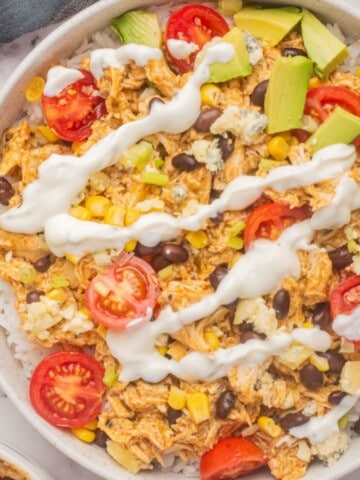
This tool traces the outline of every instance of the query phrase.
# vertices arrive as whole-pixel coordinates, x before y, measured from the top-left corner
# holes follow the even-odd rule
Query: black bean
[[[352,255],[348,250],[346,246],[343,246],[328,252],[328,255],[332,263],[333,268],[337,270],[343,269],[351,264],[353,260]]]
[[[360,419],[358,419],[355,423],[352,428],[354,432],[358,435],[360,435]]]
[[[212,272],[209,277],[209,279],[210,283],[214,290],[215,290],[219,287],[218,286],[225,276],[227,275],[228,271],[228,266],[225,264],[221,264],[216,267]]]
[[[172,159],[172,163],[173,167],[179,170],[184,171],[192,171],[196,169],[199,165],[194,156],[186,154],[187,153],[182,153],[175,155]]]
[[[244,322],[239,325],[239,330],[242,332],[246,332],[253,331],[254,325],[251,323]]]
[[[291,134],[297,139],[299,143],[305,143],[307,139],[311,136],[311,133],[303,129],[299,128],[297,129],[293,129],[291,130]]]
[[[182,415],[182,411],[180,410],[176,410],[171,407],[168,407],[167,412],[167,418],[169,426],[170,426],[176,423],[177,419]]]
[[[322,302],[317,304],[313,312],[312,317],[312,323],[317,326],[318,326],[323,329],[330,325],[331,321],[330,306],[329,302]]]
[[[288,57],[288,56],[292,57],[297,56],[303,56],[307,57],[307,53],[303,50],[298,48],[287,47],[289,48],[283,48],[281,54],[282,52],[282,56]]]
[[[199,132],[207,132],[209,131],[211,126],[215,121],[218,118],[222,115],[222,110],[218,108],[214,107],[201,111],[201,112],[196,121],[194,125],[194,128]]]
[[[177,264],[178,263],[182,263],[187,261],[189,257],[189,253],[188,252],[183,246],[173,243],[165,243],[161,248],[161,253],[169,262]]]
[[[224,161],[228,159],[230,157],[234,150],[234,137],[231,133],[227,132],[225,137],[221,135],[217,136],[218,140],[218,146],[221,151],[222,157]]]
[[[265,80],[261,82],[254,88],[254,89],[250,96],[250,99],[253,104],[258,106],[263,108],[264,104],[266,91],[268,87],[269,80]]]
[[[335,391],[329,394],[328,398],[328,402],[333,405],[338,405],[345,396],[347,395],[346,392],[344,392],[340,390],[336,391]]]
[[[101,447],[102,448],[106,448],[106,443],[109,438],[107,434],[103,431],[99,429],[97,429],[95,433],[95,444]]]
[[[157,245],[153,247],[148,247],[144,245],[139,242],[138,241],[135,250],[135,254],[138,256],[142,257],[151,256],[158,252],[159,246]]]
[[[303,414],[299,412],[295,412],[297,413],[292,413],[288,414],[279,420],[279,423],[281,427],[285,430],[302,425],[308,422],[309,421],[309,417],[308,417]]]
[[[222,419],[223,419],[227,418],[230,412],[233,408],[235,404],[235,400],[236,398],[234,393],[230,390],[225,390],[227,391],[222,392],[220,396],[218,398],[216,402],[216,417]]]
[[[254,331],[245,331],[241,333],[240,338],[241,342],[244,343],[250,340],[255,339],[260,340],[264,340],[266,337],[266,335],[262,333],[258,333]]]
[[[35,269],[39,272],[43,273],[47,271],[49,268],[52,262],[51,261],[51,255],[49,254],[42,257],[35,261],[35,262],[33,265]]]
[[[317,353],[321,356],[327,359],[329,364],[329,373],[340,374],[344,365],[346,360],[345,359],[342,354],[336,351],[330,351],[322,353]]]
[[[323,375],[316,367],[309,363],[300,369],[300,379],[303,384],[307,389],[311,390],[315,390],[322,386],[323,382]]]
[[[210,202],[211,202],[217,199],[221,196],[222,192],[221,190],[218,190],[211,188],[210,193]]]
[[[166,259],[161,253],[156,253],[158,254],[155,254],[151,261],[151,264],[155,271],[157,272],[161,270],[171,264],[171,262]]]
[[[276,318],[280,320],[281,319],[286,318],[288,314],[290,305],[290,296],[289,292],[285,289],[280,289],[275,295],[272,302],[272,305],[275,311]]]
[[[8,206],[10,198],[14,195],[14,190],[11,184],[4,176],[0,177],[0,204],[5,205],[3,206]]]
[[[44,292],[39,290],[34,290],[30,292],[29,292],[26,297],[26,303],[28,304],[38,302],[40,301],[40,297],[44,295]]]

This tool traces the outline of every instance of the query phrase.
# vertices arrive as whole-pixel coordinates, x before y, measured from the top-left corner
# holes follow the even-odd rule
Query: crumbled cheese
[[[244,38],[247,50],[249,55],[249,59],[252,66],[255,66],[263,57],[263,52],[259,42],[258,41],[250,32],[246,31],[244,31]]]
[[[314,401],[311,401],[307,402],[302,412],[304,415],[309,417],[313,416],[317,413],[317,409],[316,404]]]
[[[148,212],[152,210],[164,210],[164,205],[165,207],[164,201],[159,198],[153,197],[155,198],[148,199],[141,202],[138,202],[135,207],[139,210],[143,212]]]
[[[6,262],[7,262],[11,261],[13,257],[13,253],[12,251],[9,251],[5,254],[4,258]]]
[[[200,205],[198,201],[196,199],[192,199],[188,201],[182,211],[181,214],[182,217],[185,217],[196,214],[198,210]]]
[[[268,307],[262,297],[257,297],[255,298],[239,300],[237,306],[235,315],[234,324],[240,324],[246,321],[253,323],[255,330],[260,333],[265,333],[266,335],[270,335],[274,334],[277,328],[277,321],[274,309]]]
[[[301,460],[307,463],[309,463],[311,459],[312,453],[311,455],[311,450],[309,446],[305,440],[303,440],[299,442],[298,446],[297,457]]]
[[[221,116],[211,125],[210,130],[212,134],[222,134],[226,132],[230,132],[241,139],[244,144],[249,145],[259,143],[261,133],[262,135],[268,122],[267,116],[254,110],[249,110],[235,106],[230,106],[224,110]]]
[[[344,231],[345,235],[348,240],[355,240],[359,238],[359,234],[357,230],[353,227],[349,225],[347,225],[344,229]]]
[[[165,334],[160,334],[157,338],[155,342],[155,345],[159,347],[168,345],[169,339],[169,335],[164,333]]]
[[[106,250],[103,251],[95,252],[92,254],[94,261],[97,266],[102,267],[110,264],[111,262],[111,257],[107,252]]]
[[[360,273],[360,254],[357,254],[353,256],[352,263],[350,266],[351,270],[356,274],[359,275]]]
[[[343,432],[335,433],[328,437],[324,442],[317,444],[312,445],[311,452],[315,455],[328,466],[333,465],[348,448],[349,442],[349,437]]]
[[[191,149],[189,153],[193,155],[198,162],[205,164],[207,169],[212,173],[217,173],[223,169],[224,163],[221,150],[218,145],[218,140],[216,138],[210,141],[208,140],[198,140],[193,143]]]
[[[76,335],[90,331],[93,327],[93,323],[85,313],[78,311],[74,311],[72,308],[72,316],[66,321],[62,327],[62,331],[66,332],[70,331]],[[64,314],[64,318],[66,318],[65,316]]]
[[[187,198],[188,194],[186,187],[183,185],[176,184],[172,190],[171,194],[174,200],[177,201],[181,201]]]
[[[314,133],[318,128],[319,126],[319,122],[318,122],[310,115],[303,115],[302,120],[302,129],[303,129],[310,133]]]
[[[342,337],[340,340],[340,345],[339,352],[342,353],[353,353],[355,352],[355,348],[354,343]]]

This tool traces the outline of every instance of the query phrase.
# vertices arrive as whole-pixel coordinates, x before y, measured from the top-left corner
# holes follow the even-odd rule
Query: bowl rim
[[[7,103],[7,98],[11,96],[12,92],[17,85],[23,83],[23,77],[28,71],[33,69],[34,64],[42,64],[39,59],[49,48],[53,48],[64,40],[71,31],[78,27],[83,27],[90,22],[105,10],[109,10],[108,19],[112,18],[111,12],[124,12],[142,5],[147,7],[155,4],[159,5],[171,3],[181,3],[176,0],[100,0],[94,4],[79,12],[69,19],[59,25],[42,40],[25,58],[17,67],[0,90],[0,106]],[[109,480],[116,480],[112,473],[104,472],[100,466],[90,465],[88,456],[74,451],[71,445],[63,442],[58,443],[59,438],[52,438],[53,427],[48,424],[33,411],[30,405],[26,405],[13,389],[11,382],[7,380],[0,369],[0,387],[6,394],[18,410],[46,440],[74,461],[98,475]],[[348,0],[344,6],[343,0],[300,0],[291,3],[299,3],[316,12],[324,3],[335,12],[346,12],[348,17],[353,17],[355,22],[360,23],[360,5],[357,0]],[[325,480],[336,480],[360,468],[360,457],[356,463],[350,462],[343,464],[338,472],[331,473]],[[133,475],[117,465],[117,471],[121,472],[116,477],[130,480],[143,479],[138,475]],[[249,3],[278,4],[288,4],[292,1],[280,0],[249,0]],[[166,479],[181,479],[179,475],[166,472]],[[96,28],[89,28],[87,34],[91,34],[102,27],[97,26]],[[47,68],[51,57],[47,56],[48,60],[42,68]],[[183,0],[183,3],[195,3],[190,0]],[[72,49],[65,49],[67,54]],[[0,337],[2,332],[0,327]]]
[[[55,480],[46,471],[31,459],[27,455],[16,448],[6,444],[0,441],[0,459],[26,472],[32,480]]]

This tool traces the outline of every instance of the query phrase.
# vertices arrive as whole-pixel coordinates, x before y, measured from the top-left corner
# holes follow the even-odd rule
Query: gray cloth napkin
[[[60,21],[76,13],[82,9],[96,2],[98,0],[0,0],[0,43],[5,43],[11,41],[25,33],[35,30],[48,24]]]

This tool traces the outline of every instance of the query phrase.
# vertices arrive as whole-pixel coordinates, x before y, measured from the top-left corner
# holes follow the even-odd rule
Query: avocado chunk
[[[354,140],[358,136],[360,135],[360,117],[354,115],[338,106],[334,110],[307,141],[306,143],[311,146],[313,153],[327,146],[339,143],[343,143],[347,144]]]
[[[272,46],[277,45],[300,21],[302,17],[302,13],[300,9],[296,7],[287,6],[287,7],[272,8],[248,7],[244,8],[234,15],[235,22],[238,28],[248,31],[257,38],[266,41]]]
[[[234,78],[249,76],[252,72],[252,68],[246,46],[243,32],[236,27],[235,27],[225,34],[222,40],[232,44],[235,51],[235,55],[231,60],[231,61],[225,64],[217,62],[213,63],[210,67],[210,75],[209,82],[215,83],[224,82]]]
[[[312,73],[313,66],[312,61],[303,56],[296,56],[294,57],[279,57],[274,64],[265,96],[264,111],[268,118],[268,125],[267,129],[268,133],[275,133],[285,131],[296,128],[301,128],[304,109],[309,80]]]
[[[221,14],[226,15],[228,16],[233,15],[239,11],[242,8],[243,4],[243,0],[218,0],[218,7]]]
[[[334,35],[310,12],[304,9],[301,24],[302,35],[305,47],[309,57],[314,63],[314,72],[321,78],[327,78],[336,68],[349,54],[346,45],[343,43]]]
[[[132,43],[149,46],[149,47],[160,48],[161,44],[161,29],[156,14],[141,10],[135,10],[126,13],[112,20],[111,26],[116,35],[118,36],[123,44],[127,44]]]

